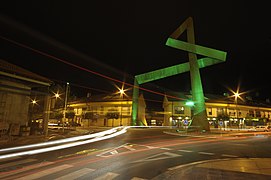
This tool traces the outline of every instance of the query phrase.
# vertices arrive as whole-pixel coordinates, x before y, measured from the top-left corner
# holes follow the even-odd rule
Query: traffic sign
[[[183,122],[184,125],[188,125],[188,120],[185,119]]]

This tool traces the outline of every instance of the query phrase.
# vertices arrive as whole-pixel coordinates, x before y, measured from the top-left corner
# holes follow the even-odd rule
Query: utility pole
[[[64,123],[66,119],[66,113],[67,105],[68,93],[69,83],[68,81],[66,85],[65,98],[64,105],[63,116],[63,120],[62,124],[63,134],[64,132]]]

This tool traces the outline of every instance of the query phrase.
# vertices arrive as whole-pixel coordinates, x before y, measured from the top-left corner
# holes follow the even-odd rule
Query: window
[[[208,114],[208,115],[212,115],[212,108],[207,108]]]
[[[258,110],[256,110],[256,117],[261,117],[261,112]]]
[[[174,106],[174,114],[184,114],[184,107],[182,106]]]
[[[249,110],[249,115],[250,117],[254,117],[254,111],[253,110]]]

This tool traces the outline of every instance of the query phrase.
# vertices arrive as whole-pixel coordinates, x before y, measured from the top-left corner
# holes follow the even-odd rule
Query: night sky
[[[105,1],[101,0],[77,1],[31,1],[23,0],[14,1],[10,0],[1,3],[0,36],[1,49],[0,58],[58,82],[68,81],[77,85],[85,86],[90,89],[82,88],[81,92],[90,91],[95,94],[98,90],[112,92],[115,88],[112,81],[63,63],[53,58],[58,58],[89,70],[97,72],[115,79],[133,84],[132,77],[139,74],[166,67],[186,62],[188,61],[188,54],[180,50],[174,49],[165,45],[168,36],[190,15],[194,20],[196,44],[228,52],[226,62],[208,67],[200,70],[205,93],[221,94],[228,91],[226,87],[236,90],[239,83],[241,91],[251,91],[250,95],[262,99],[271,98],[270,74],[271,46],[271,15],[268,1],[261,2],[240,0],[212,1],[181,0],[165,1],[138,0],[134,1]],[[191,90],[189,73],[185,73],[143,85],[146,87],[163,93],[166,89],[178,91],[187,91]],[[46,55],[38,54],[36,50],[46,53]],[[6,39],[20,43],[20,45],[12,43]],[[22,44],[31,48],[22,47]],[[184,35],[182,40],[187,40]]]

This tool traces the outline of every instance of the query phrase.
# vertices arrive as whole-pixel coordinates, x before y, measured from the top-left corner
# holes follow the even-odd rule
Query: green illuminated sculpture
[[[201,131],[203,130],[208,131],[210,130],[209,125],[207,118],[204,97],[202,85],[200,75],[199,68],[203,68],[212,65],[226,61],[226,52],[221,51],[197,45],[195,45],[194,28],[193,24],[193,20],[190,16],[186,21],[179,26],[170,36],[167,40],[166,45],[178,49],[183,50],[188,52],[189,58],[189,62],[153,71],[135,76],[134,85],[133,95],[132,118],[132,125],[139,125],[144,123],[137,122],[137,117],[139,86],[141,84],[160,79],[168,77],[182,73],[190,71],[191,84],[192,92],[192,96],[194,104],[193,111],[193,117],[191,122],[190,127],[196,127],[196,129]],[[187,42],[182,41],[177,39],[186,29],[187,35]],[[207,56],[197,60],[197,55]]]

